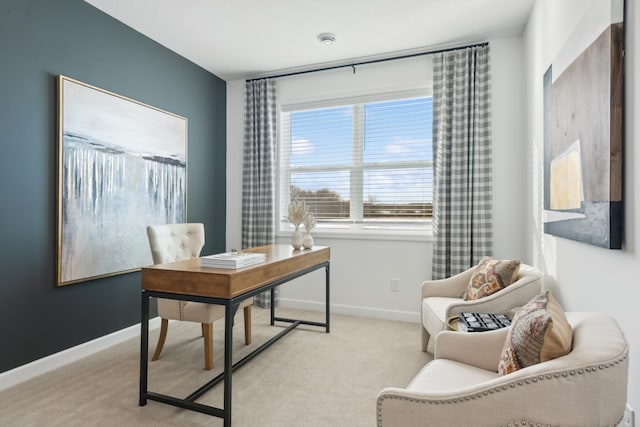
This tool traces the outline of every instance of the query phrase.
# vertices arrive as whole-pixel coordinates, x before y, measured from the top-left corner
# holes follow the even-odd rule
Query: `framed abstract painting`
[[[543,80],[544,108],[544,232],[557,236],[611,249],[621,249],[623,234],[623,142],[624,0],[605,0],[595,2],[544,75]]]
[[[76,80],[60,75],[58,81],[57,269],[57,286],[65,285],[130,272],[152,263],[146,232],[146,225],[185,222],[186,218],[187,162],[187,119],[182,117]]]

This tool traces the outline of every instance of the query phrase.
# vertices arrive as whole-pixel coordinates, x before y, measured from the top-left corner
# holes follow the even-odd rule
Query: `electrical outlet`
[[[635,427],[635,417],[634,412],[628,404],[627,404],[625,408],[625,409],[622,420],[619,425],[619,427]]]
[[[391,291],[395,292],[399,292],[400,290],[400,280],[398,279],[391,279]]]

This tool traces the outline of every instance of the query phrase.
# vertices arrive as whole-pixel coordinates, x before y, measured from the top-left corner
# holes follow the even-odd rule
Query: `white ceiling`
[[[485,41],[496,38],[521,35],[534,0],[269,0],[84,0],[115,18],[225,80],[263,76],[281,72],[314,68],[320,65],[332,65],[365,59],[379,58]],[[338,40],[333,46],[320,45],[316,36],[323,32],[333,32]]]

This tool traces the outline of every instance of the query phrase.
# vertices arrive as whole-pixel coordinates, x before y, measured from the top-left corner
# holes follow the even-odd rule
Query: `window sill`
[[[388,230],[383,231],[377,230],[361,230],[357,231],[349,230],[331,230],[313,229],[312,236],[316,239],[333,239],[356,240],[398,241],[414,241],[433,242],[433,235],[431,230],[402,230],[404,231]],[[292,232],[286,231],[281,231],[276,234],[277,238],[287,237],[291,238]]]

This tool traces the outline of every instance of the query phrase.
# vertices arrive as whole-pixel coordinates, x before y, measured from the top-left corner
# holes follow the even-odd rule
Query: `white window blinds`
[[[280,210],[284,213],[289,202],[296,199],[303,200],[318,219],[319,227],[352,224],[380,227],[421,227],[431,219],[432,209],[432,101],[430,96],[370,102],[360,102],[321,108],[294,109],[281,113],[280,188]]]

